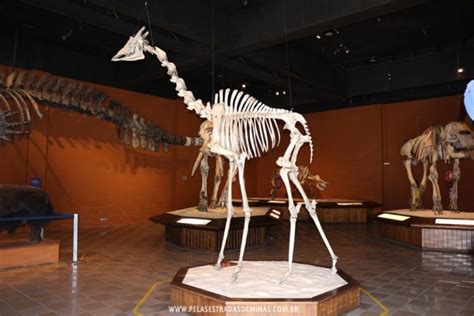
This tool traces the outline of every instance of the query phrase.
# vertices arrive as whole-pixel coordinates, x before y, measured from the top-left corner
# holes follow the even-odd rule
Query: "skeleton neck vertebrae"
[[[134,61],[144,58],[144,51],[156,56],[171,78],[171,82],[175,83],[177,94],[183,98],[187,108],[212,123],[212,130],[207,149],[210,153],[226,157],[229,162],[228,179],[232,179],[236,171],[242,197],[242,205],[245,216],[243,232],[238,264],[233,274],[234,282],[243,265],[243,259],[248,232],[251,212],[246,191],[244,177],[245,160],[257,157],[278,145],[280,137],[277,121],[282,121],[286,130],[290,132],[290,143],[283,156],[278,158],[277,165],[281,167],[280,175],[287,191],[290,215],[290,234],[288,258],[288,272],[282,277],[281,282],[285,281],[292,271],[292,266],[297,216],[303,203],[295,204],[292,196],[291,183],[295,186],[303,198],[306,208],[309,212],[331,256],[332,262],[332,273],[336,272],[337,257],[332,250],[318,219],[316,212],[316,202],[309,200],[298,178],[298,169],[296,162],[300,150],[305,143],[310,145],[312,159],[312,141],[306,121],[302,115],[287,110],[268,107],[251,96],[240,91],[227,89],[218,91],[213,104],[208,103],[205,107],[201,100],[196,100],[192,92],[187,90],[184,80],[179,77],[175,64],[169,62],[165,52],[157,47],[151,47],[146,39],[147,33],[142,27],[137,34],[131,37],[125,45],[111,60],[116,61]],[[232,202],[232,181],[227,181],[227,218],[220,252],[216,265],[216,269],[220,269],[232,217],[234,212]],[[298,123],[304,128],[304,134],[297,127]]]

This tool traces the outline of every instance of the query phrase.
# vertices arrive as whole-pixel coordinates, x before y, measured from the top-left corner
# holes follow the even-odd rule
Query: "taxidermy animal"
[[[49,216],[54,214],[54,210],[47,193],[37,188],[29,186],[9,185],[0,185],[0,218],[17,217]],[[46,220],[32,220],[27,222],[31,229],[30,240],[35,243],[42,241],[42,232],[44,225],[49,222]],[[0,221],[0,228],[6,229],[10,233],[14,233],[18,226],[25,222],[25,221],[4,222]]]
[[[236,169],[242,197],[242,205],[245,216],[243,231],[238,263],[233,273],[232,280],[236,280],[242,267],[251,214],[246,191],[244,177],[245,160],[259,157],[279,143],[280,135],[277,121],[284,122],[284,129],[288,130],[290,135],[290,143],[283,156],[279,158],[276,163],[281,167],[280,175],[284,183],[288,195],[290,216],[290,234],[288,262],[288,270],[282,278],[281,283],[285,281],[292,271],[293,252],[294,246],[296,222],[302,203],[295,204],[292,197],[291,184],[295,185],[303,198],[306,208],[309,212],[331,256],[332,262],[332,273],[336,272],[337,257],[334,253],[322,228],[316,213],[316,202],[309,200],[298,178],[298,169],[296,162],[299,151],[303,145],[309,144],[312,158],[312,141],[306,121],[302,115],[288,110],[271,108],[260,102],[251,96],[240,91],[228,89],[220,90],[215,96],[214,103],[205,105],[200,99],[196,100],[192,92],[188,90],[183,79],[178,76],[176,65],[168,60],[166,52],[157,47],[151,47],[146,39],[148,32],[143,28],[138,31],[112,59],[112,61],[132,61],[144,59],[144,52],[155,55],[171,77],[170,81],[175,84],[178,96],[182,97],[188,109],[193,111],[201,117],[212,122],[212,132],[207,148],[212,154],[223,155],[229,162],[228,179],[232,179]],[[224,234],[218,259],[215,268],[221,270],[221,264],[224,257],[224,250],[227,240],[230,224],[234,211],[232,203],[232,181],[228,181],[227,208],[227,216]],[[305,132],[300,132],[296,125],[301,126]]]
[[[169,144],[188,146],[198,146],[202,142],[196,137],[182,137],[165,132],[157,125],[147,120],[115,100],[110,100],[106,94],[90,87],[47,74],[42,75],[27,71],[14,71],[6,75],[0,72],[0,140],[12,142],[14,135],[28,134],[31,129],[31,117],[28,105],[32,105],[39,118],[43,118],[37,103],[65,111],[72,111],[114,123],[116,127],[118,137],[127,145],[152,151],[159,151],[161,146],[166,152]]]
[[[315,186],[319,191],[324,191],[327,187],[329,183],[325,180],[321,179],[319,175],[313,175],[310,170],[308,166],[302,165],[304,166],[298,166],[298,179],[302,186],[309,189],[309,193],[308,197],[312,199],[316,198],[316,193]],[[280,189],[283,184],[280,177],[280,168],[276,168],[273,172],[271,181],[272,187],[270,194],[272,199],[275,199],[277,193]]]
[[[411,190],[410,209],[413,211],[418,209],[422,209],[423,194],[426,188],[427,178],[431,182],[433,190],[433,212],[436,214],[442,214],[443,208],[441,202],[441,197],[440,188],[438,182],[438,176],[437,165],[438,161],[443,160],[447,163],[453,160],[453,182],[449,194],[450,202],[449,209],[455,212],[459,212],[458,203],[458,184],[461,176],[460,163],[460,159],[469,158],[474,159],[474,136],[473,132],[466,123],[460,122],[451,122],[444,127],[442,126],[429,127],[418,137],[409,140],[401,147],[401,154],[404,159],[404,165],[407,171],[408,178],[411,185]],[[419,162],[423,163],[423,175],[420,183],[415,180],[411,168]]]

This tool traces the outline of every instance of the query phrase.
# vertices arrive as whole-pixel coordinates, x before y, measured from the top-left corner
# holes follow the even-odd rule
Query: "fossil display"
[[[474,159],[474,134],[467,124],[460,122],[451,122],[444,127],[442,126],[429,127],[418,137],[409,140],[401,147],[401,154],[404,159],[404,165],[407,171],[408,178],[411,185],[411,189],[410,210],[422,209],[423,194],[426,188],[428,178],[432,184],[433,192],[433,211],[438,214],[442,214],[443,208],[441,202],[441,194],[438,179],[437,163],[443,160],[447,162],[453,161],[452,185],[449,194],[450,202],[449,209],[458,213],[458,185],[461,174],[459,165],[460,159],[469,158]],[[415,179],[411,169],[412,165],[416,165],[420,161],[423,166],[423,175],[419,184]]]
[[[0,73],[0,140],[12,142],[15,135],[29,134],[31,127],[30,106],[34,109],[40,119],[42,116],[38,104],[67,111],[76,112],[114,123],[116,127],[118,136],[127,145],[152,151],[158,151],[162,147],[166,151],[169,145],[200,146],[201,140],[197,137],[185,137],[172,134],[163,130],[156,124],[146,119],[119,102],[112,99],[104,93],[86,85],[47,74],[40,74],[28,71],[14,71],[7,74]]]
[[[169,61],[166,52],[155,46],[151,46],[146,39],[148,34],[143,27],[135,35],[130,37],[126,44],[111,60],[116,61],[133,61],[143,59],[146,52],[156,56],[171,78],[170,81],[174,83],[178,96],[182,97],[188,109],[194,112],[202,118],[212,122],[212,131],[207,147],[211,153],[221,155],[229,161],[228,178],[231,180],[236,170],[242,196],[242,205],[245,215],[242,239],[238,263],[233,273],[232,280],[236,280],[243,265],[243,260],[251,213],[245,186],[244,175],[245,161],[249,159],[260,157],[262,153],[268,151],[279,144],[280,134],[277,121],[283,122],[290,135],[290,143],[283,156],[279,157],[276,162],[281,168],[280,173],[288,195],[290,218],[290,238],[288,256],[288,270],[279,282],[284,282],[292,271],[293,254],[295,238],[296,220],[303,203],[295,204],[292,196],[291,183],[297,188],[304,200],[305,206],[319,231],[332,259],[332,272],[336,274],[336,265],[337,259],[322,228],[316,213],[316,202],[308,198],[298,178],[298,169],[296,162],[301,147],[306,144],[310,147],[312,160],[313,148],[312,141],[307,123],[302,115],[288,110],[269,107],[251,96],[240,91],[228,89],[220,90],[215,96],[214,102],[204,105],[201,99],[196,100],[193,93],[187,89],[185,81],[179,77],[175,64]],[[222,262],[231,220],[234,212],[232,202],[232,181],[228,181],[227,208],[227,217],[222,245],[216,265],[216,269],[220,269]],[[304,132],[299,132],[298,125],[302,127]]]

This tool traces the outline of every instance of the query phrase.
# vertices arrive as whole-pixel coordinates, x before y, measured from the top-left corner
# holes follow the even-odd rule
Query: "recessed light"
[[[283,95],[286,95],[286,91],[282,91]]]
[[[463,73],[464,71],[465,70],[461,67],[457,69],[458,74],[459,73]]]
[[[279,96],[279,91],[276,91],[275,94],[277,96]]]
[[[247,87],[245,83],[244,83],[240,86],[244,89]]]
[[[326,31],[324,34],[328,37],[333,36],[334,35],[333,31]]]
[[[321,39],[321,37],[318,33],[316,36],[317,39]]]
[[[375,56],[372,56],[369,60],[369,62],[373,63],[377,61],[376,60]]]

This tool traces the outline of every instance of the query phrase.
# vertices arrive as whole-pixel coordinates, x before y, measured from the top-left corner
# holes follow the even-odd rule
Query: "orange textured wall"
[[[380,105],[374,105],[309,114],[305,115],[311,131],[315,148],[314,162],[310,167],[311,171],[329,182],[328,190],[318,193],[321,198],[339,198],[360,199],[376,201],[384,204],[384,209],[407,208],[410,191],[405,169],[400,154],[400,148],[403,143],[423,132],[426,127],[437,125],[443,125],[459,119],[460,96],[445,97]],[[264,156],[258,163],[257,194],[261,196],[268,196],[271,187],[270,178],[277,158],[282,155],[289,136],[284,132],[282,145]],[[462,174],[459,189],[459,207],[463,210],[474,211],[474,199],[471,192],[474,175],[474,160],[462,160],[461,165]],[[448,198],[449,184],[445,179],[446,171],[452,170],[452,165],[441,162],[438,166],[440,177],[439,183],[443,194],[443,206],[448,207]],[[308,149],[303,149],[297,164],[302,165],[308,164]],[[432,207],[430,183],[425,196],[425,207]],[[414,167],[415,176],[421,176],[420,168]],[[285,193],[282,187],[278,195],[282,197]]]
[[[327,189],[318,196],[325,198],[343,198],[366,199],[378,201],[382,200],[381,181],[381,140],[380,107],[378,105],[308,114],[306,116],[313,139],[314,147],[313,164],[309,167],[314,174],[318,174],[330,183]],[[283,155],[284,146],[269,153],[265,158],[258,162],[259,175],[258,190],[259,195],[268,195],[271,185],[269,180],[275,167],[275,161],[277,157]],[[306,146],[301,152],[298,165],[309,165],[309,151]],[[285,146],[289,135],[285,130],[282,135]],[[283,187],[279,193],[280,197],[285,194]]]
[[[429,126],[444,125],[450,122],[459,120],[459,110],[462,105],[460,96],[452,96],[438,98],[399,103],[388,104],[383,107],[384,111],[383,117],[384,123],[384,161],[390,164],[384,166],[384,180],[383,184],[384,192],[383,200],[387,209],[403,208],[407,206],[410,195],[410,189],[405,169],[400,156],[400,148],[407,140],[415,137],[420,134]],[[474,180],[474,160],[461,160],[461,179],[459,185],[459,208],[474,211],[474,199],[472,195],[472,184]],[[438,163],[439,183],[442,193],[443,205],[446,209],[449,205],[448,199],[449,184],[446,180],[446,171],[452,170],[452,161],[449,165],[442,162]],[[432,207],[432,193],[431,184],[429,183],[424,198],[424,207]],[[413,168],[415,176],[420,180],[423,168],[419,165]]]
[[[0,146],[0,183],[26,184],[36,175],[43,179],[43,186],[48,192],[57,210],[80,213],[82,225],[87,226],[103,225],[99,219],[107,218],[109,224],[146,222],[150,216],[174,209],[192,206],[197,203],[201,176],[190,177],[191,168],[198,153],[198,148],[171,146],[169,152],[155,153],[125,146],[117,140],[114,124],[77,114],[41,107],[45,117],[41,122],[34,117],[32,133],[12,144]],[[325,198],[347,198],[373,200],[384,203],[386,209],[406,207],[409,196],[409,188],[399,151],[402,143],[422,132],[427,126],[446,123],[457,119],[459,108],[459,96],[382,105],[374,105],[305,115],[312,133],[315,146],[315,154],[311,170],[330,182],[328,189],[319,195]],[[202,121],[180,102],[103,86],[88,84],[98,89],[157,123],[165,130],[181,135],[195,136]],[[259,160],[248,161],[246,168],[246,183],[249,196],[268,196],[270,189],[270,179],[277,157],[283,154],[289,139],[287,131],[282,131],[281,145]],[[474,162],[463,160],[460,188],[460,207],[466,210],[474,210],[474,200],[470,192],[474,175]],[[440,165],[441,185],[446,205],[447,185],[443,175],[450,166]],[[308,164],[309,151],[306,147],[300,154],[299,164]],[[240,197],[238,185],[234,184],[234,197]],[[214,159],[211,160],[210,184],[213,176]],[[427,191],[427,207],[431,205]]]
[[[94,118],[40,106],[44,116],[43,120],[34,119],[32,133],[12,144],[0,147],[1,156],[0,163],[0,183],[9,183],[22,184],[29,183],[32,177],[39,176],[43,181],[43,188],[48,191],[56,209],[65,212],[79,212],[82,225],[89,226],[102,225],[100,218],[108,218],[108,224],[145,222],[150,216],[176,208],[190,206],[197,203],[200,181],[199,176],[189,180],[191,168],[198,151],[198,147],[188,148],[170,145],[168,153],[161,151],[157,153],[125,146],[118,141],[114,124]],[[181,135],[196,136],[201,120],[187,110],[181,101],[170,100],[109,87],[85,83],[107,94],[147,118],[159,124],[164,130]]]

